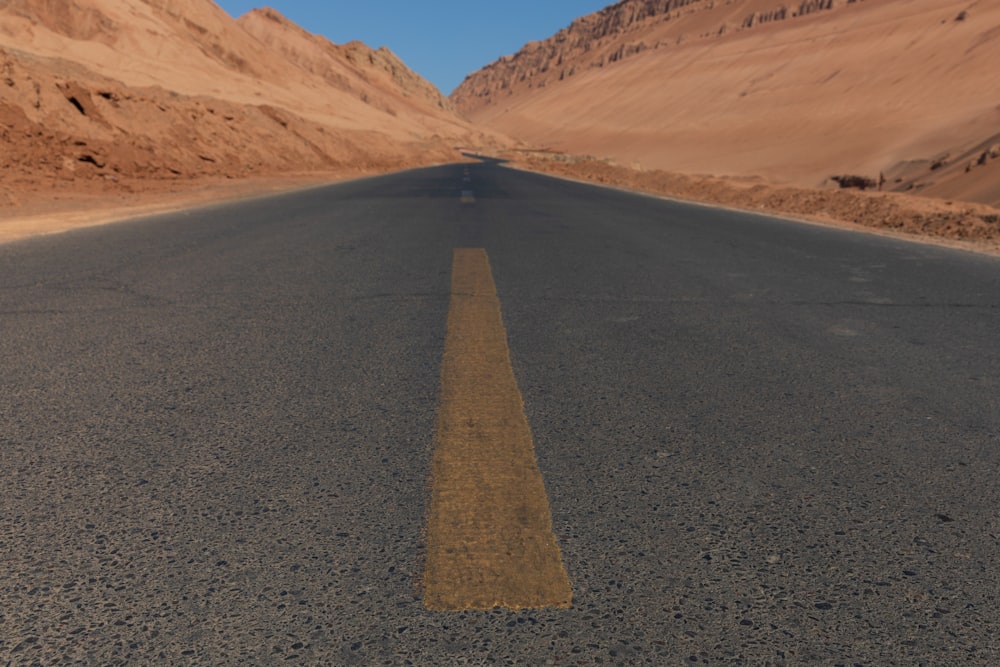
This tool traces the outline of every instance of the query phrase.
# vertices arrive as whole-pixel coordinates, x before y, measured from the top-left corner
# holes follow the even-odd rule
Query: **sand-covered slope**
[[[373,50],[360,43],[339,46],[299,28],[272,10],[258,10],[236,21],[209,0],[0,0],[0,206],[22,203],[45,192],[95,180],[114,188],[135,189],[155,179],[195,179],[211,175],[231,177],[325,170],[380,170],[454,158],[454,144],[476,144],[480,134],[453,113],[448,101],[386,49]]]
[[[990,0],[736,0],[623,0],[471,75],[451,96],[457,107],[473,121],[542,147],[612,158],[622,163],[692,173],[763,176],[776,181],[811,186],[831,183],[829,176],[850,174],[876,179],[884,172],[887,188],[1000,204],[1000,3]]]

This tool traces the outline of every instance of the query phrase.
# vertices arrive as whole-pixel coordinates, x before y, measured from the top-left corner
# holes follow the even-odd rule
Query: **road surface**
[[[988,256],[599,189],[484,163],[435,167],[275,197],[0,245],[0,664],[606,665],[997,664],[1000,658],[1000,260]],[[425,575],[438,554],[462,553],[465,537],[428,528],[432,496],[453,498],[435,510],[446,524],[477,489],[492,488],[497,467],[512,468],[495,508],[531,506],[559,586],[532,599],[540,608],[479,610],[449,582],[472,574],[439,577],[448,594],[425,600]],[[509,426],[521,435],[523,466],[482,459],[469,490],[447,491],[437,466],[478,456],[443,453],[448,431],[466,426],[492,434]],[[445,348],[459,370],[489,355],[499,376],[513,372],[503,412],[465,414],[449,426],[450,396],[479,396],[467,410],[490,410],[492,380],[451,379]],[[503,319],[481,327],[491,352],[462,347],[484,315],[463,329],[455,312],[464,296]],[[469,286],[454,277],[462,257],[473,257]],[[521,493],[538,473],[545,484],[536,501]],[[513,573],[541,571],[514,555]],[[529,523],[519,509],[502,521]]]

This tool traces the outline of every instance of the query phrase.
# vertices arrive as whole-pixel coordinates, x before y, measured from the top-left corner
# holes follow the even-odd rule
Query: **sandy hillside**
[[[836,187],[830,176],[887,177],[886,189],[1000,205],[1000,2],[990,0],[750,0],[625,0],[581,19],[548,40],[531,44],[473,74],[450,96],[461,112],[476,122],[541,147],[613,159],[625,165],[716,175],[758,175],[783,184]]]
[[[133,193],[162,188],[164,183],[202,185],[212,178],[243,178],[306,172],[353,174],[455,159],[454,146],[493,141],[456,116],[447,100],[385,48],[374,50],[360,43],[337,46],[296,26],[273,10],[257,10],[235,21],[210,0],[0,0],[0,218],[45,206],[52,193]]]

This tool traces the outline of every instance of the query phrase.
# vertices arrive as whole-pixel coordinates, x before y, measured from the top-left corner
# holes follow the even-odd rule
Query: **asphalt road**
[[[439,167],[0,246],[0,664],[310,664],[997,665],[1000,648],[1000,259],[953,250],[626,194],[484,165]],[[424,537],[454,248],[486,248],[562,556],[574,593],[571,609],[432,613],[421,602]]]

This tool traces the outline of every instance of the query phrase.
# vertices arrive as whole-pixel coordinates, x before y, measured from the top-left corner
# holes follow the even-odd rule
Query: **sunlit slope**
[[[454,113],[448,101],[430,84],[411,71],[386,48],[373,49],[357,42],[340,46],[305,31],[272,10],[257,10],[237,21],[209,0],[8,0],[0,3],[0,64],[6,85],[0,86],[0,123],[3,127],[3,186],[9,194],[40,179],[73,180],[87,177],[115,180],[279,173],[337,168],[383,169],[454,158],[454,145],[475,143],[482,135]]]
[[[548,40],[532,44],[470,76],[451,96],[461,111],[473,121],[543,147],[613,158],[623,163],[689,172],[762,176],[803,185],[817,185],[837,174],[886,175],[889,187],[996,203],[1000,200],[1000,172],[989,149],[1000,141],[1000,3],[963,0],[816,0],[789,6],[774,1],[626,0],[580,20]]]

